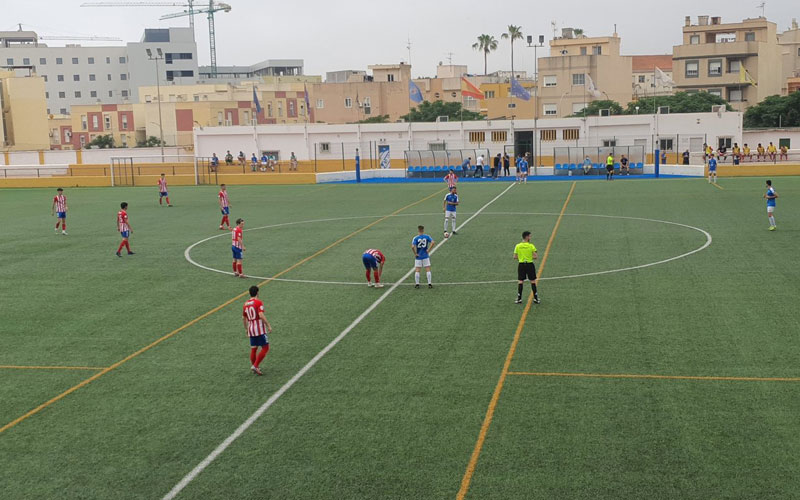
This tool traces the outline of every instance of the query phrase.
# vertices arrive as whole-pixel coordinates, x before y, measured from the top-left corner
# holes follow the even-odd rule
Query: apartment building
[[[616,32],[611,36],[596,37],[576,36],[572,28],[564,28],[561,36],[550,41],[550,53],[548,57],[538,58],[539,88],[538,118],[553,118],[569,116],[579,112],[593,100],[614,100],[624,105],[630,102],[632,91],[629,78],[632,73],[632,57],[620,55],[621,39]]]
[[[683,44],[673,47],[673,78],[676,84],[675,90],[691,92],[706,91],[724,98],[738,111],[743,111],[771,95],[780,94],[785,80],[783,76],[783,61],[775,24],[762,17],[744,20],[737,23],[723,23],[721,17],[698,16],[696,25],[687,15],[683,29]],[[743,82],[741,76],[744,71],[747,76]]]
[[[247,66],[218,66],[216,76],[213,75],[211,66],[199,66],[199,79],[204,81],[215,80],[233,80],[237,81],[254,80],[259,80],[263,77],[296,76],[300,76],[304,75],[304,60],[300,59],[271,59]]]
[[[19,75],[16,71],[0,70],[0,151],[48,149],[49,145],[45,97],[45,83],[43,78],[32,74],[26,75]]]
[[[0,67],[17,70],[30,70],[43,78],[46,85],[47,114],[69,114],[72,105],[112,104],[136,101],[136,90],[139,86],[155,84],[157,78],[163,84],[176,83],[195,83],[197,76],[197,56],[196,45],[190,28],[167,28],[163,29],[146,29],[140,41],[129,43],[124,46],[91,47],[72,44],[61,47],[51,47],[39,41],[38,33],[31,31],[0,32]],[[158,73],[154,62],[148,55],[147,50],[155,57],[163,57],[158,62]]]
[[[648,97],[672,95],[674,93],[673,86],[669,82],[672,78],[672,54],[665,55],[636,55],[632,56],[632,84],[633,88],[632,97],[636,99]],[[659,69],[663,74],[663,78],[658,72]],[[627,103],[620,103],[624,105]]]
[[[791,28],[778,36],[778,41],[781,51],[783,68],[782,81],[783,88],[782,89],[784,95],[797,90],[797,82],[800,77],[800,28],[796,19],[792,20]]]

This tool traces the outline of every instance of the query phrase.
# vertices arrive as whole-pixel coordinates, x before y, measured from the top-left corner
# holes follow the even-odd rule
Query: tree
[[[509,39],[511,46],[511,66],[512,76],[514,76],[514,41],[523,39],[523,35],[521,26],[509,25],[506,32],[501,35],[501,39]]]
[[[86,148],[89,149],[94,148],[103,149],[110,148],[114,148],[114,140],[111,134],[101,135],[95,137],[92,141],[87,144]]]
[[[577,28],[573,29],[573,32],[576,37],[580,37],[584,34],[584,30],[581,28]]]
[[[357,123],[367,124],[372,123],[389,123],[389,115],[387,114],[385,115],[378,115],[374,116],[361,120]]]
[[[657,111],[657,107],[668,106],[670,113],[686,113],[711,112],[713,106],[718,105],[725,105],[727,110],[732,111],[731,107],[725,100],[718,96],[705,92],[690,93],[684,92],[678,92],[673,95],[669,96],[645,97],[629,103],[623,114],[637,114],[636,106],[639,107],[638,114],[651,114]]]
[[[623,108],[618,102],[611,100],[599,100],[591,102],[582,110],[572,115],[572,117],[597,116],[600,114],[600,110],[608,109],[612,115],[619,115],[623,114]]]
[[[158,137],[150,135],[152,136],[147,137],[146,140],[138,142],[137,145],[139,147],[157,147],[162,145],[162,141]]]
[[[796,91],[786,96],[769,96],[760,103],[751,107],[744,113],[744,128],[773,127],[795,127],[800,126],[800,91]]]
[[[488,54],[492,51],[496,50],[498,46],[498,41],[491,35],[486,34],[478,35],[478,41],[472,45],[472,48],[476,50],[482,51],[484,56],[484,75],[488,74],[487,73],[487,64]]]
[[[461,103],[457,102],[445,102],[438,100],[433,102],[428,101],[424,101],[406,115],[400,117],[407,121],[418,122],[435,122],[439,116],[447,116],[450,121],[467,121],[484,120],[484,115],[463,109]]]

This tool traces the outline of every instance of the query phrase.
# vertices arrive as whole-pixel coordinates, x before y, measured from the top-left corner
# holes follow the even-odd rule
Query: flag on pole
[[[757,87],[757,83],[755,80],[745,68],[743,64],[740,61],[740,83],[743,83],[755,86]]]
[[[587,91],[592,97],[597,98],[602,97],[602,92],[597,89],[590,75],[586,74]]]
[[[467,80],[467,78],[462,76],[461,81],[461,93],[462,97],[467,96],[472,97],[479,100],[483,100],[485,97],[482,91],[477,87]]]
[[[671,87],[675,85],[674,80],[658,67],[655,67],[655,71],[656,75],[655,78],[657,86],[660,82],[662,86],[669,86]]]
[[[412,80],[409,80],[409,99],[415,103],[419,103],[423,101],[423,98],[420,87]]]
[[[257,114],[261,114],[262,109],[257,95],[255,85],[253,88],[253,101],[255,105],[257,113]]]
[[[511,82],[510,92],[513,96],[525,101],[529,101],[531,96],[529,91],[522,86],[516,79],[512,77]]]

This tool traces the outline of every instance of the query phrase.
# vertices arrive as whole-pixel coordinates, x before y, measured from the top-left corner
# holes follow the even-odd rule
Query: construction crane
[[[194,16],[195,12],[194,7],[195,0],[186,0],[182,2],[149,1],[151,2],[125,1],[110,1],[88,2],[81,4],[81,7],[186,7],[189,18],[189,24],[194,37]]]
[[[199,8],[188,11],[161,16],[161,20],[170,19],[187,16],[192,16],[196,13],[207,13],[209,28],[209,34],[211,77],[215,78],[217,74],[216,44],[215,39],[215,26],[214,17],[216,12],[230,12],[231,6],[226,3],[217,3],[213,0],[209,0],[208,7]]]

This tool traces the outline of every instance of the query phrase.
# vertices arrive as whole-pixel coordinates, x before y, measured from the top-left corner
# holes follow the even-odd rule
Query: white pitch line
[[[416,269],[412,267],[402,279],[389,288],[337,336],[305,365],[249,417],[229,436],[219,445],[203,460],[185,476],[164,496],[162,500],[172,500],[256,421],[285,393],[321,359],[340,342],[394,291],[398,288],[401,282],[406,280]],[[507,188],[487,203],[459,226],[462,228],[479,215],[482,211],[501,197],[516,184],[510,184]],[[430,251],[431,255],[450,240],[445,238],[440,244],[436,246]]]

